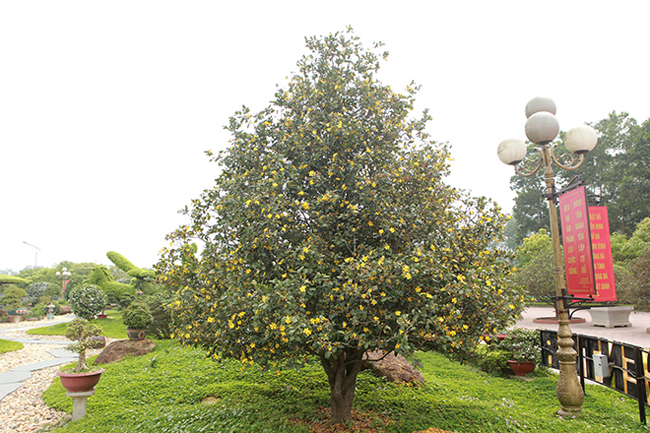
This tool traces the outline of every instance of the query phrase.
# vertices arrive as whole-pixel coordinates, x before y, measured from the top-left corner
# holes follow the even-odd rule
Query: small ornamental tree
[[[448,146],[431,141],[424,129],[430,116],[410,119],[416,88],[410,85],[403,96],[375,80],[380,58],[372,51],[365,49],[354,35],[338,34],[306,40],[311,53],[298,61],[299,70],[265,110],[253,115],[246,107],[232,117],[228,129],[233,136],[230,148],[214,158],[223,168],[215,186],[193,202],[187,213],[193,222],[169,235],[174,247],[164,250],[158,266],[163,284],[178,291],[178,299],[172,303],[177,336],[183,343],[203,347],[215,358],[227,357],[264,365],[318,358],[327,375],[331,392],[331,423],[350,420],[356,382],[365,352],[376,349],[403,353],[431,349],[454,353],[470,350],[484,335],[506,326],[522,308],[522,297],[507,286],[508,265],[501,252],[487,247],[494,240],[499,241],[506,218],[484,198],[474,199],[442,183],[449,170]],[[205,245],[199,257],[191,244],[198,239]]]
[[[66,349],[76,352],[79,354],[77,366],[74,370],[76,372],[81,372],[87,369],[86,360],[86,351],[95,348],[97,343],[96,341],[92,340],[92,337],[100,335],[102,331],[101,327],[82,318],[76,318],[67,324],[65,337],[76,342],[66,346]]]
[[[97,314],[101,313],[104,309],[107,303],[107,297],[103,290],[92,284],[85,284],[76,288],[70,293],[68,301],[75,315],[78,317],[88,320],[92,319]]]

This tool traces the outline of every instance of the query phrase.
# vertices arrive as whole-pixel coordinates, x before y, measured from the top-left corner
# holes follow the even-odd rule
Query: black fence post
[[[643,360],[642,352],[640,347],[634,347],[635,365],[635,373],[636,387],[638,395],[638,401],[640,421],[641,423],[646,424],[645,404],[647,403],[646,390],[646,381]]]

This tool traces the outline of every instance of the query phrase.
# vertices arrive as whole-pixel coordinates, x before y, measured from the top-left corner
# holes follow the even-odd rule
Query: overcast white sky
[[[430,108],[433,119],[429,129],[436,140],[450,142],[455,160],[448,183],[494,199],[507,211],[511,211],[513,194],[508,187],[512,169],[501,164],[495,153],[501,139],[524,138],[525,104],[534,96],[548,96],[556,101],[561,129],[605,118],[612,111],[626,111],[640,122],[650,117],[648,1],[369,1],[111,1],[6,1],[0,3],[0,269],[18,270],[35,264],[37,250],[23,242],[38,246],[38,266],[51,266],[63,260],[110,264],[105,253],[115,249],[140,267],[150,267],[156,262],[166,234],[187,221],[176,212],[212,185],[218,169],[202,152],[225,148],[229,137],[222,127],[242,104],[257,112],[268,105],[278,84],[282,85],[305,50],[304,37],[343,30],[350,23],[367,47],[381,39],[391,53],[378,78],[400,91],[412,80],[422,85],[417,109]]]

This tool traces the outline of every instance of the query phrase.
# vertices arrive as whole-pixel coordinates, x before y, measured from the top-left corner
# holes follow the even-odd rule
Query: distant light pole
[[[38,251],[42,251],[37,247],[36,246],[26,242],[27,241],[23,241],[23,243],[36,249],[37,251],[35,251],[35,269],[37,266],[37,259]]]
[[[65,268],[62,268],[61,272],[56,271],[56,276],[62,279],[62,296],[65,297],[66,282],[70,280],[71,274],[71,272],[67,271],[67,268],[63,267]]]
[[[557,413],[562,416],[577,416],[581,414],[584,394],[577,375],[576,364],[577,353],[573,348],[574,343],[569,325],[569,312],[565,305],[566,289],[563,260],[560,245],[556,200],[560,193],[556,191],[552,163],[565,170],[575,170],[583,163],[585,154],[593,150],[597,143],[597,135],[593,128],[586,126],[579,126],[571,129],[565,134],[564,141],[565,148],[570,152],[557,156],[553,153],[558,144],[551,144],[559,132],[559,124],[555,116],[556,108],[555,104],[551,99],[537,97],[528,102],[525,112],[528,119],[525,125],[526,137],[536,145],[537,157],[525,161],[527,151],[525,143],[518,139],[503,140],[499,145],[497,152],[500,160],[506,164],[514,166],[517,174],[526,177],[534,176],[543,166],[547,191],[544,195],[548,202],[554,257],[554,270],[556,285],[556,312],[558,319],[558,348],[557,355],[560,366],[560,370],[556,392],[561,408]]]

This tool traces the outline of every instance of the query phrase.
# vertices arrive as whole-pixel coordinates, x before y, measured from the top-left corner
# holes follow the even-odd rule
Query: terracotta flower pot
[[[59,371],[56,373],[61,379],[61,383],[68,392],[82,392],[94,390],[95,385],[99,382],[101,375],[106,369],[102,369],[98,371],[87,373],[66,373]]]
[[[513,360],[508,360],[507,362],[510,367],[513,371],[516,376],[524,376],[529,373],[535,370],[536,364],[532,361],[528,361],[520,362]]]
[[[127,328],[127,333],[129,340],[135,341],[142,340],[145,338],[146,334],[146,329]]]
[[[105,314],[97,314],[96,317],[98,319],[106,319],[107,315]]]

